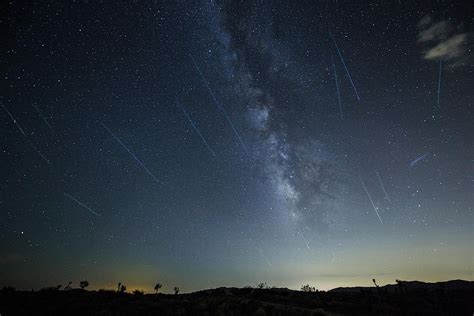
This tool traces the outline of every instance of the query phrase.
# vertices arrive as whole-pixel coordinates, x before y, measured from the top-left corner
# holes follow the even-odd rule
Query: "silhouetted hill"
[[[439,290],[474,290],[474,281],[456,280],[451,280],[449,281],[430,283],[418,281],[402,281],[402,285],[395,284],[391,284],[379,287],[379,290],[393,292],[401,290],[424,290],[428,291]],[[377,291],[377,288],[373,286],[368,287],[341,287],[330,290],[330,292],[349,292],[372,291]]]
[[[306,292],[290,290],[285,288],[259,289],[253,288],[219,288],[178,295],[164,294],[139,294],[120,293],[110,290],[93,291],[79,290],[59,291],[52,288],[41,291],[15,291],[11,289],[0,291],[0,315],[7,315],[211,315],[431,315],[472,315],[474,308],[474,282],[456,280],[447,282],[429,283],[414,281],[377,288],[373,287],[340,288],[329,291]]]

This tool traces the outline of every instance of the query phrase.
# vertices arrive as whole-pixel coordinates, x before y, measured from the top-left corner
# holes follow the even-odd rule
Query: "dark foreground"
[[[154,294],[138,294],[118,293],[111,291],[89,291],[81,290],[59,291],[0,291],[0,312],[1,316],[16,315],[217,315],[470,315],[474,314],[474,282],[462,281],[450,281],[441,283],[407,282],[405,286],[390,285],[379,288],[340,288],[325,292],[304,292],[285,289],[222,288],[178,295]]]

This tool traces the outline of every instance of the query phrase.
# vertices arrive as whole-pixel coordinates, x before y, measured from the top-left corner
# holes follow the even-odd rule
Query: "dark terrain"
[[[457,280],[437,283],[425,283],[416,281],[378,287],[337,288],[329,291],[304,292],[278,288],[257,289],[253,288],[220,288],[179,295],[163,294],[119,293],[111,290],[89,291],[78,289],[62,291],[52,289],[37,291],[17,291],[6,288],[0,292],[0,312],[1,316],[16,315],[474,315],[474,282]]]

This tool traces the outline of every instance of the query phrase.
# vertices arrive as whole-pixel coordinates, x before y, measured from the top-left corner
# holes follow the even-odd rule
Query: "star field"
[[[309,283],[321,289],[355,285],[369,285],[375,277],[381,284],[400,279],[431,281],[473,278],[473,114],[472,3],[451,1],[423,5],[398,0],[387,4],[343,1],[236,1],[114,2],[74,1],[67,3],[5,3],[0,19],[2,29],[0,115],[1,140],[0,207],[0,283],[28,289],[88,280],[93,288],[115,288],[118,282],[150,291],[158,280],[166,293],[176,285],[184,292],[219,286],[243,286],[264,281],[272,285],[293,288]]]

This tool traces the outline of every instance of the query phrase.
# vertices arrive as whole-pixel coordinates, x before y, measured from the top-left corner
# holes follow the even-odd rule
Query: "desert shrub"
[[[45,291],[57,291],[63,286],[61,285],[56,285],[58,286],[53,286],[41,288],[40,291],[44,292]]]
[[[137,289],[136,288],[133,292],[133,294],[137,296],[140,296],[144,295],[144,291]]]
[[[2,289],[3,292],[14,292],[16,290],[15,287],[11,286],[4,286]]]
[[[118,285],[117,292],[122,293],[126,292],[127,288],[125,287],[127,286],[119,282]]]
[[[256,288],[259,289],[268,289],[270,288],[266,282],[261,282],[257,284]]]
[[[68,285],[64,287],[64,290],[71,290],[72,288],[71,287],[72,281],[68,281],[70,282],[67,284]]]
[[[115,290],[107,289],[100,289],[99,288],[98,293],[109,294],[115,293],[114,294],[117,292]]]
[[[304,285],[301,286],[301,291],[306,292],[316,292],[316,288],[314,287],[312,287],[308,284]]]

